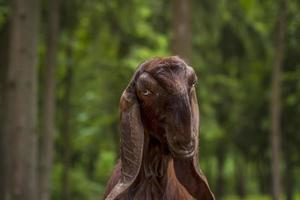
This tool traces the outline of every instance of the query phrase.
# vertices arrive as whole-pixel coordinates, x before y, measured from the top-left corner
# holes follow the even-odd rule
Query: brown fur
[[[214,200],[214,196],[210,190],[205,177],[199,169],[198,162],[198,134],[199,120],[198,105],[195,91],[194,84],[197,79],[193,69],[185,64],[183,60],[173,55],[172,57],[152,59],[141,64],[123,94],[120,101],[121,119],[121,158],[115,168],[113,174],[108,183],[104,196],[105,200],[191,200],[195,198],[199,200]]]
[[[192,200],[192,197],[180,183],[176,177],[173,165],[173,160],[169,153],[164,153],[160,146],[155,139],[151,138],[149,142],[149,146],[144,150],[144,157],[142,165],[142,169],[139,174],[135,182],[119,199],[120,200],[140,199],[147,200],[178,200]],[[108,183],[104,197],[108,195],[108,194],[117,183],[121,176],[121,165],[120,160],[115,168],[112,176]]]

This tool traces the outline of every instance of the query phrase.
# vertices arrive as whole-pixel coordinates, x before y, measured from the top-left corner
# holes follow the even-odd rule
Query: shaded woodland
[[[108,179],[119,156],[119,99],[137,66],[144,60],[157,56],[179,55],[195,68],[199,81],[196,86],[201,116],[200,131],[200,163],[218,200],[280,200],[300,200],[300,0],[240,0],[236,1],[222,0],[155,0],[151,1],[135,0],[74,0],[70,1],[56,0],[0,0],[0,200],[88,200],[101,199]]]

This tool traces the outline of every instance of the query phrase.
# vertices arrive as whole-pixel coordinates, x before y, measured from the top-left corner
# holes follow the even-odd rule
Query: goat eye
[[[192,87],[191,88],[195,87],[197,83],[197,81],[195,81],[192,83]]]
[[[151,94],[151,91],[150,91],[146,89],[142,91],[142,95],[147,96]]]
[[[192,89],[195,88],[197,84],[197,81],[196,81],[192,82],[192,83],[189,89],[190,91],[194,90]]]

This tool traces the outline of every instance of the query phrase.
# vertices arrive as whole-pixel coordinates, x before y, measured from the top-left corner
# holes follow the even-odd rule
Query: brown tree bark
[[[271,103],[271,139],[272,157],[271,161],[272,171],[272,196],[273,200],[279,200],[282,189],[280,170],[281,154],[281,93],[281,82],[282,66],[283,62],[285,41],[284,42],[285,32],[286,8],[286,0],[279,0],[278,8],[277,27],[276,31],[275,52],[273,68],[272,74]]]
[[[9,32],[8,31],[9,27],[8,26],[8,21],[2,28],[0,31],[0,158],[4,158],[5,155],[3,131],[3,126],[4,114],[3,116],[4,110],[4,97],[5,91],[4,93],[5,85],[5,78],[7,68],[8,58],[8,36]],[[4,191],[5,183],[3,178],[1,178],[0,181],[0,199],[4,199]],[[0,159],[0,177],[4,177],[5,176],[4,172],[5,168],[5,161],[4,159]]]
[[[191,0],[173,0],[172,3],[172,37],[171,48],[173,53],[181,57],[187,61],[187,62],[190,61],[191,57],[191,49],[192,51],[191,42]]]
[[[41,123],[41,130],[39,150],[39,200],[49,200],[50,182],[52,168],[53,146],[53,136],[55,127],[54,123],[55,107],[55,70],[57,63],[58,40],[59,36],[59,10],[60,0],[49,0],[48,27],[47,36],[46,38],[47,46],[45,64],[43,79],[44,83],[42,93],[42,107],[41,114],[42,118]]]
[[[239,158],[236,162],[236,167],[235,172],[236,172],[235,176],[236,192],[240,200],[244,199],[246,195],[246,187],[245,183],[246,166],[245,166],[243,158]]]
[[[286,156],[286,160],[285,175],[285,184],[286,200],[292,200],[294,196],[294,187],[295,183],[294,172],[294,166],[291,160],[290,156]]]
[[[39,18],[39,0],[11,0],[11,10],[10,32],[9,47],[8,66],[6,76],[4,107],[5,107],[4,113],[3,130],[5,154],[4,159],[5,161],[4,178],[5,183],[4,200],[37,200],[37,135],[36,131],[37,97],[37,74],[36,76],[37,57],[38,26]]]

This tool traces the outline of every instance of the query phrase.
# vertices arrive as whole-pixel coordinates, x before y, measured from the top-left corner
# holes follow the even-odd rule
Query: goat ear
[[[192,119],[193,129],[195,134],[196,148],[194,157],[190,159],[174,159],[174,165],[176,176],[181,183],[192,196],[199,200],[215,200],[214,196],[210,189],[206,178],[200,169],[198,159],[198,148],[199,142],[198,138],[199,128],[199,112],[197,98],[196,93],[194,88],[191,94],[191,101]]]
[[[121,119],[120,129],[121,133],[121,145],[120,149],[121,161],[121,178],[111,191],[106,198],[106,200],[114,200],[119,198],[130,186],[134,181],[138,175],[141,166],[142,160],[144,140],[144,129],[141,121],[140,112],[140,107],[137,98],[135,88],[136,81],[140,73],[140,69],[138,69],[130,83],[126,89],[123,93],[120,101]]]

